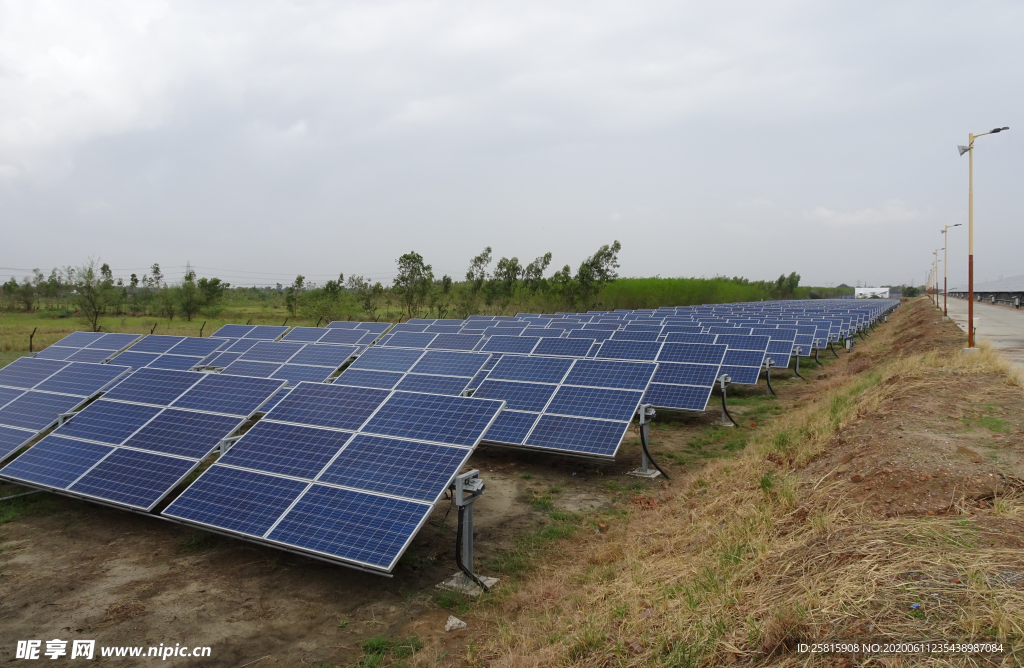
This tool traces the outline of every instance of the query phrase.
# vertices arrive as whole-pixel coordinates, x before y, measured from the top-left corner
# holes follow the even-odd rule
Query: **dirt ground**
[[[362,643],[376,636],[417,637],[436,654],[436,666],[463,666],[466,645],[480,641],[471,606],[434,586],[454,573],[456,510],[441,502],[389,579],[147,517],[45,493],[0,503],[0,662],[14,661],[15,640],[60,638],[96,640],[98,646],[176,644],[211,646],[213,655],[207,659],[169,659],[178,666],[351,666],[365,656]],[[925,393],[907,392],[835,436],[833,448],[806,467],[802,473],[825,498],[859,505],[881,518],[961,512],[965,504],[990,508],[994,498],[1021,484],[1024,426],[1016,396],[1009,400],[998,379],[973,379]],[[613,521],[634,508],[672,498],[663,481],[645,481],[627,475],[639,463],[639,441],[631,432],[614,463],[480,447],[468,467],[481,469],[488,491],[476,505],[477,571],[503,579],[498,587],[515,587],[531,570],[544,568],[544,550],[557,543],[557,532],[567,517],[587,531],[599,521]],[[961,333],[950,323],[903,323],[907,336],[897,337],[892,324],[879,327],[885,342],[860,346],[852,354],[822,355],[823,368],[803,360],[800,381],[789,370],[772,374],[777,397],[766,396],[763,380],[757,388],[730,388],[730,410],[740,428],[720,428],[720,404],[716,395],[704,415],[676,420],[661,416],[652,428],[652,453],[675,482],[699,476],[701,467],[742,453],[751,432],[800,406],[839,369],[869,369],[882,356],[900,352],[901,347],[960,346]],[[1024,526],[1018,518],[990,517],[984,533],[994,544],[1021,545]],[[471,628],[445,634],[444,625],[450,613],[466,618]],[[556,543],[530,540],[548,530],[556,533]],[[25,490],[0,483],[0,497]]]

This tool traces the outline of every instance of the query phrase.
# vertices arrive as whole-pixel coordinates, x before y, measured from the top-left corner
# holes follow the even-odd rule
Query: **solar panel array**
[[[283,385],[282,381],[146,368],[136,371],[0,470],[0,478],[50,489],[115,505],[147,511],[153,508]]]
[[[70,413],[129,371],[128,367],[25,357],[20,358],[0,369],[0,463],[39,434],[57,423],[61,415]]]
[[[375,572],[390,572],[440,497],[480,442],[597,458],[613,458],[640,404],[675,410],[704,411],[717,379],[727,373],[734,383],[755,384],[764,365],[786,366],[794,353],[805,355],[865,329],[897,305],[880,299],[866,305],[822,300],[811,302],[771,302],[607,312],[472,316],[465,320],[413,319],[403,324],[334,322],[323,328],[227,324],[209,338],[75,333],[36,355],[0,369],[0,459],[8,457],[114,382],[115,386],[0,469],[4,479],[150,513],[215,451],[220,457],[162,512],[168,518]],[[264,414],[242,437],[231,437],[259,411]],[[78,356],[110,364],[76,363]]]
[[[389,573],[502,408],[500,401],[307,383],[300,384],[164,510],[164,515],[181,521],[371,570]]]
[[[103,363],[139,339],[141,335],[131,334],[92,332],[73,332],[66,337],[36,354],[34,356],[43,359],[95,363]]]

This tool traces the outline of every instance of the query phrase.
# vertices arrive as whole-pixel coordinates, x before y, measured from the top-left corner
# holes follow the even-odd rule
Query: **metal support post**
[[[642,447],[640,468],[629,472],[628,475],[649,479],[653,479],[662,474],[660,470],[651,466],[652,463],[648,454],[646,447]],[[637,413],[641,435],[641,443],[644,445],[649,442],[649,426],[651,418],[655,417],[655,412],[650,405],[641,405],[638,409]]]
[[[722,421],[721,426],[728,427],[733,427],[737,425],[728,412],[726,405],[726,388],[731,382],[731,377],[724,373],[718,380],[720,384],[722,403]]]
[[[456,552],[456,562],[460,570],[448,580],[438,585],[437,587],[461,592],[471,596],[476,596],[487,591],[498,582],[497,578],[477,576],[473,571],[474,556],[473,551],[473,535],[474,531],[473,512],[473,503],[485,492],[485,486],[477,469],[456,476],[451,492],[458,510],[458,522]]]
[[[802,347],[797,346],[794,351],[794,374],[799,378],[806,381],[804,377],[800,375],[799,370],[799,362],[800,356],[802,352]]]

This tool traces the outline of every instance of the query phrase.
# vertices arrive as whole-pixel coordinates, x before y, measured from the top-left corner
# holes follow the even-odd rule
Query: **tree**
[[[498,262],[493,274],[493,294],[500,300],[502,310],[513,300],[523,268],[517,257],[507,258],[502,257]]]
[[[195,272],[191,267],[190,263],[187,263],[186,270],[182,283],[175,290],[176,303],[180,311],[189,322],[198,313],[204,304],[203,293],[197,285]]]
[[[298,275],[292,285],[285,289],[285,305],[292,317],[297,315],[299,303],[299,297],[303,291],[305,286],[305,276]]]
[[[88,262],[77,268],[71,270],[70,282],[72,288],[73,302],[79,313],[79,317],[95,332],[100,330],[100,319],[117,299],[109,266],[105,264],[98,269],[96,259],[90,258]]]
[[[432,266],[425,264],[422,256],[415,252],[411,252],[401,256],[397,261],[398,267],[398,274],[393,281],[394,289],[401,301],[407,308],[408,317],[411,318],[414,310],[420,306],[429,293],[433,283]]]
[[[522,275],[524,287],[530,295],[534,295],[539,291],[544,292],[547,287],[547,282],[543,276],[551,262],[553,253],[549,252],[544,255],[537,258],[523,269]]]

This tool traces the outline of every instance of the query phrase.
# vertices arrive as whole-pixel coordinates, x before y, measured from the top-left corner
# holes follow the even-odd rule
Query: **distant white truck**
[[[885,288],[867,287],[857,287],[855,290],[855,299],[878,298],[888,299],[890,295],[890,289],[886,287]]]

